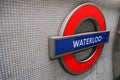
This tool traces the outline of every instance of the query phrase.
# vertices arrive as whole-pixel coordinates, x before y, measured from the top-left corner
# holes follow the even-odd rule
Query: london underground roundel
[[[87,71],[95,64],[99,57],[103,49],[105,42],[106,44],[109,40],[110,31],[106,31],[106,25],[104,17],[102,13],[98,7],[97,7],[93,4],[89,3],[85,3],[77,7],[68,15],[63,23],[63,24],[60,31],[59,36],[54,36],[49,38],[49,45],[50,57],[54,59],[60,57],[63,67],[69,72],[73,74],[79,74],[83,73]]]

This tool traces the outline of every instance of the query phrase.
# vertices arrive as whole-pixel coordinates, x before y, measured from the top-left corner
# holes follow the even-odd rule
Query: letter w
[[[79,47],[79,40],[77,41],[78,40],[74,41],[73,40],[73,44],[74,48]]]

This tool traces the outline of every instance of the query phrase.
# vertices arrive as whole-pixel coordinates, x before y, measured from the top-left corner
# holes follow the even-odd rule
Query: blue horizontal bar
[[[55,50],[55,55],[54,53],[55,57],[67,54],[70,52],[73,52],[87,48],[101,44],[107,43],[109,40],[109,38],[110,32],[108,31],[104,32],[91,34],[86,34],[82,33],[84,34],[79,36],[75,37],[77,36],[73,37],[74,36],[67,38],[62,37],[64,38],[62,39],[55,39],[55,48],[54,46]]]

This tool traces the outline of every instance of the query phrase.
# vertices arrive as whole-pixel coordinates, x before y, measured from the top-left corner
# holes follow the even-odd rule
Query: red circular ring
[[[104,31],[106,30],[106,26],[103,14],[101,12],[96,6],[91,4],[86,4],[88,5],[82,5],[84,6],[80,7],[73,13],[68,22],[66,25],[66,27],[64,31],[64,34],[62,35],[66,36],[70,35],[74,35],[75,32],[79,24],[84,20],[88,18],[92,18],[96,19],[99,25],[100,31]],[[95,52],[95,53],[90,60],[89,60],[85,62],[78,62],[75,57],[73,53],[71,53],[62,57],[62,61],[64,65],[64,66],[67,70],[73,74],[80,74],[85,72],[91,68],[95,63],[98,59],[102,51],[104,44],[100,45],[99,45],[96,51]]]

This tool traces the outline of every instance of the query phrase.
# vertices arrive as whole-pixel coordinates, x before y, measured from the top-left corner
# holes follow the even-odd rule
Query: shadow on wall
[[[120,80],[120,76],[116,77],[118,78],[114,78],[114,80]]]

